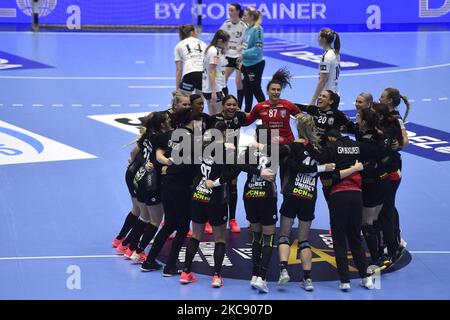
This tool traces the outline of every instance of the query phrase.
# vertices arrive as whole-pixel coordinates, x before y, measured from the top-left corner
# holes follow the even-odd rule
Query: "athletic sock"
[[[253,232],[252,251],[252,258],[253,266],[252,275],[254,276],[258,276],[259,270],[260,269],[261,253],[262,249],[261,240],[262,233],[260,232]]]
[[[139,240],[143,233],[147,223],[139,219],[135,222],[135,223],[131,231],[123,243],[125,243],[125,241],[130,244],[130,250],[134,251],[137,247]]]
[[[138,247],[137,252],[140,253],[145,250],[147,246],[148,246],[158,230],[159,226],[154,226],[153,224],[149,223],[148,223],[144,230],[142,237],[138,245]]]
[[[186,251],[185,262],[185,266],[183,270],[184,272],[189,273],[191,272],[191,268],[193,260],[198,250],[200,241],[194,238],[191,238],[188,243],[187,246]]]
[[[280,261],[279,265],[280,269],[280,272],[287,269],[288,263],[287,261]]]
[[[214,273],[218,275],[221,273],[221,270],[225,254],[225,243],[221,242],[217,242],[216,244],[215,242],[214,257]]]
[[[273,234],[271,235],[263,235],[263,242],[261,260],[261,265],[259,273],[259,276],[264,280],[266,279],[267,271],[269,266],[273,251],[273,242],[274,236]]]
[[[126,236],[132,228],[134,224],[137,220],[139,216],[137,216],[133,215],[131,211],[130,211],[127,216],[117,238],[118,239],[120,240]]]
[[[303,270],[304,276],[305,281],[307,279],[311,279],[311,270]]]

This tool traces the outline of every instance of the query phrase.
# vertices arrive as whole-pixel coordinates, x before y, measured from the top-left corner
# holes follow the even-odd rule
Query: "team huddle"
[[[141,119],[141,132],[131,153],[125,176],[133,206],[112,244],[118,253],[141,264],[141,271],[159,270],[163,267],[157,260],[165,243],[170,239],[170,252],[163,270],[163,276],[179,276],[182,284],[196,283],[194,260],[204,233],[213,234],[215,243],[212,287],[221,287],[224,283],[221,272],[226,250],[227,224],[231,232],[240,233],[240,228],[235,218],[238,199],[237,180],[245,177],[242,199],[252,238],[252,270],[247,270],[251,287],[265,293],[270,292],[266,278],[273,251],[277,246],[280,272],[278,285],[283,286],[291,280],[288,271],[292,225],[298,219],[298,247],[303,273],[302,287],[307,291],[314,290],[312,271],[312,252],[309,240],[309,232],[314,219],[319,180],[328,206],[333,244],[341,291],[350,290],[349,265],[347,255],[349,247],[363,287],[374,289],[372,273],[387,269],[399,261],[405,251],[405,244],[400,235],[399,215],[395,205],[396,193],[401,181],[402,160],[400,150],[409,143],[404,123],[409,109],[408,100],[395,88],[386,88],[376,103],[370,93],[361,93],[355,100],[357,115],[354,122],[339,110],[340,94],[338,90],[340,38],[335,31],[325,28],[320,31],[318,41],[324,51],[319,67],[319,79],[309,104],[294,103],[281,97],[283,90],[291,86],[292,74],[285,68],[279,69],[268,83],[266,89],[267,99],[261,85],[265,62],[263,54],[264,38],[261,12],[252,8],[243,10],[238,3],[229,6],[229,18],[215,34],[209,45],[198,39],[194,25],[179,26],[180,40],[174,50],[176,69],[176,89],[173,93],[171,106],[168,110],[152,112]],[[257,122],[254,140],[244,145],[240,140],[239,129]],[[236,96],[229,94],[227,83],[232,72],[236,73]],[[178,255],[187,238],[183,268],[178,267]],[[402,119],[397,109],[403,100],[408,110]],[[296,139],[290,125],[293,117],[296,124]],[[364,241],[371,256],[366,258]],[[282,197],[281,207],[278,213],[279,193]],[[204,99],[207,103],[208,113],[204,112]],[[253,97],[259,102],[253,106]],[[276,235],[278,219],[280,229]]]

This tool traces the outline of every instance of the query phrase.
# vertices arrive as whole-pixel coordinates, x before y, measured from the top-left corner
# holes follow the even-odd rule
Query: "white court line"
[[[119,107],[122,105],[118,104],[112,104],[109,106],[114,107]]]
[[[159,107],[159,104],[149,104],[148,107]]]
[[[73,107],[81,107],[84,105],[80,104],[72,104]]]
[[[425,98],[421,100],[424,102],[428,102],[433,100],[429,98]]]
[[[32,107],[42,107],[45,105],[41,104],[32,104]]]
[[[137,61],[134,63],[139,64],[145,64],[145,61]]]
[[[447,100],[450,98],[446,97],[442,97],[437,100],[444,101],[442,100]]]
[[[0,76],[0,79],[10,79],[33,80],[175,80],[175,77],[120,77],[116,76],[112,77],[102,76],[93,77],[71,76],[27,76]],[[387,74],[396,73],[418,71],[440,68],[449,67],[450,63],[446,63],[444,64],[432,65],[428,66],[416,67],[399,69],[379,71],[364,72],[358,73],[344,73],[339,76],[343,77],[361,76],[372,75]],[[313,75],[297,76],[292,77],[295,79],[299,79],[318,78],[317,74]],[[268,76],[262,78],[267,80],[273,78]]]
[[[129,104],[130,107],[139,107],[142,105],[138,104]]]
[[[132,86],[128,86],[129,89],[174,89],[175,87],[176,86],[165,85],[167,86],[161,85],[157,85],[153,86],[149,85],[145,85],[139,86],[134,85]]]
[[[118,255],[89,255],[67,256],[42,256],[20,257],[0,257],[0,261],[23,260],[34,260],[57,259],[84,259],[107,258],[124,258],[122,257],[124,256],[116,254]],[[408,251],[409,253],[414,254],[450,254],[450,251]]]
[[[102,104],[91,104],[92,107],[102,107]]]
[[[63,104],[52,104],[52,107],[63,107]]]
[[[21,104],[12,104],[13,107],[22,107],[25,105]]]

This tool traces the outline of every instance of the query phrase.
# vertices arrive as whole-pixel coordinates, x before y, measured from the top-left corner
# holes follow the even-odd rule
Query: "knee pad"
[[[263,235],[263,246],[269,247],[273,247],[274,245],[274,236],[276,235],[272,234],[270,235]]]
[[[311,247],[309,241],[303,241],[301,242],[300,242],[298,246],[298,250],[301,251],[305,249],[311,249]]]
[[[278,245],[285,244],[289,246],[291,245],[290,238],[287,236],[280,236],[279,238]]]
[[[252,238],[252,243],[260,243],[261,245],[262,239],[262,232],[252,232],[253,240]]]

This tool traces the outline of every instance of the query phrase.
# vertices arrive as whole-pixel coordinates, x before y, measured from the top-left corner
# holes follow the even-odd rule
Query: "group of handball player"
[[[264,37],[261,12],[253,8],[244,9],[238,4],[231,4],[228,11],[229,18],[214,35],[209,45],[200,40],[193,25],[179,26],[180,42],[173,48],[177,82],[169,110],[154,111],[141,119],[140,134],[133,144],[125,176],[133,206],[112,244],[119,254],[139,263],[143,272],[163,269],[162,276],[178,276],[182,285],[196,282],[194,261],[204,234],[212,234],[214,241],[214,263],[211,286],[223,287],[222,269],[228,232],[239,233],[241,229],[236,220],[237,198],[242,197],[251,240],[252,270],[241,270],[248,275],[251,287],[265,293],[269,292],[267,277],[274,248],[278,248],[279,270],[278,286],[282,286],[290,281],[288,267],[291,245],[297,239],[303,275],[301,286],[307,291],[313,291],[312,252],[309,237],[311,225],[314,219],[319,179],[329,212],[330,230],[341,290],[351,290],[348,257],[348,249],[361,279],[360,286],[369,289],[374,289],[373,274],[391,268],[404,255],[406,243],[401,237],[399,215],[395,205],[396,193],[401,181],[402,159],[399,151],[409,143],[404,123],[410,107],[408,100],[395,88],[386,88],[376,102],[370,92],[360,93],[355,99],[356,117],[352,120],[339,109],[340,94],[338,89],[341,41],[338,33],[325,27],[318,33],[318,43],[324,50],[319,65],[319,78],[309,104],[295,103],[281,97],[283,90],[291,86],[292,75],[287,68],[277,69],[263,91],[262,80],[265,65],[264,52]],[[240,142],[240,128],[253,125],[254,139]],[[167,241],[170,248],[164,268],[157,259]],[[226,83],[235,72],[236,95],[230,94]],[[291,234],[295,219],[298,219],[297,237],[292,239]],[[180,265],[178,259],[183,245],[185,249],[184,265]],[[245,180],[242,195],[238,195],[238,179]],[[397,110],[403,100],[406,107],[404,117]]]

